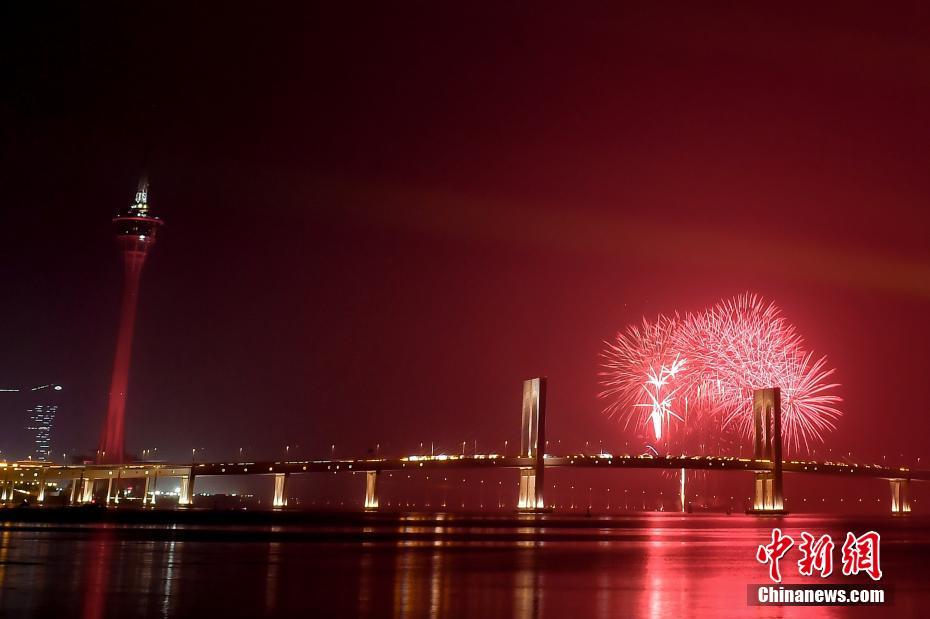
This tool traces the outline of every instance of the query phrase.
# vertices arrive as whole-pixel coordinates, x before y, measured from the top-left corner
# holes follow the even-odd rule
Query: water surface
[[[511,617],[516,619],[634,617],[805,617],[888,616],[924,616],[930,602],[930,519],[918,517],[867,519],[822,516],[774,518],[716,515],[641,514],[607,519],[551,516],[540,519],[449,516],[331,515],[313,521],[281,524],[167,524],[7,522],[0,531],[0,615],[8,617],[214,617]],[[756,545],[766,542],[773,525],[798,538],[801,530],[831,534],[837,544],[835,574],[826,580],[839,583],[868,582],[868,578],[844,577],[839,572],[839,548],[847,530],[862,533],[872,528],[882,533],[881,560],[885,584],[894,588],[893,608],[767,608],[746,606],[746,584],[767,582],[767,568],[754,560]],[[786,584],[819,582],[797,574],[795,547],[781,563]]]

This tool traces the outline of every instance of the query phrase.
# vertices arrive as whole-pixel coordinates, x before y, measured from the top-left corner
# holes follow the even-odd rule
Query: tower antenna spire
[[[143,172],[139,179],[135,199],[136,205],[143,204],[147,205],[149,184],[147,172]]]

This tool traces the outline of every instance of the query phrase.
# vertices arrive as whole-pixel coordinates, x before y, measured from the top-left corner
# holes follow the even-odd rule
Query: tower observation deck
[[[124,423],[129,371],[141,272],[149,251],[155,241],[158,230],[164,222],[153,212],[148,203],[148,182],[144,177],[140,182],[133,202],[117,212],[113,220],[118,244],[124,264],[124,278],[118,332],[107,412],[97,456],[98,463],[121,463],[124,459]]]

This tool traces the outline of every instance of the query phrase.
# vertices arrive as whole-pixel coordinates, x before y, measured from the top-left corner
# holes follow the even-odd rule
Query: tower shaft
[[[142,270],[148,251],[148,241],[131,238],[121,238],[124,266],[124,276],[119,323],[108,403],[107,413],[99,449],[98,460],[103,463],[118,463],[124,460],[124,439],[125,411],[132,347],[138,303],[138,294]]]

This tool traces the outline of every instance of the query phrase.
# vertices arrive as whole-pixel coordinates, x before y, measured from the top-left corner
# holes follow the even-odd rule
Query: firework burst
[[[611,400],[605,410],[610,414],[622,418],[627,425],[635,419],[651,430],[656,440],[667,437],[673,427],[682,438],[714,435],[718,437],[733,433],[750,436],[752,430],[752,394],[755,389],[779,387],[782,393],[783,430],[788,450],[808,449],[811,441],[823,441],[824,433],[835,428],[835,421],[841,414],[837,406],[842,399],[832,392],[838,385],[829,381],[834,370],[828,367],[825,357],[816,358],[805,349],[803,339],[774,304],[765,302],[757,295],[745,294],[722,302],[703,312],[670,318],[659,316],[654,323],[646,320],[618,334],[614,342],[608,342],[603,354],[602,397]]]
[[[608,343],[603,355],[608,370],[602,373],[605,389],[601,396],[613,399],[606,409],[609,415],[621,417],[627,426],[634,417],[639,417],[644,425],[651,425],[657,440],[662,438],[664,425],[668,423],[670,418],[683,419],[674,411],[672,406],[679,388],[685,382],[680,379],[688,361],[677,352],[676,335],[680,327],[680,319],[659,316],[654,323],[643,318],[642,325],[632,325],[612,343]]]

